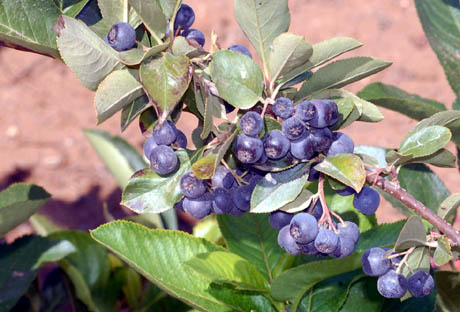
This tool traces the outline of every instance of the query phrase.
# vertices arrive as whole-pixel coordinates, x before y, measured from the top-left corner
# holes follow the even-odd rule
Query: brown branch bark
[[[440,231],[446,235],[456,246],[460,246],[460,233],[451,225],[437,215],[423,204],[416,199],[398,184],[387,180],[386,179],[371,172],[367,172],[367,182],[380,188],[395,198],[399,200],[411,209],[413,210],[424,219],[436,227]]]

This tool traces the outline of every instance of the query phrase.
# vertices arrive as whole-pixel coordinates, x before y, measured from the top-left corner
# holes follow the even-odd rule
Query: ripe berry
[[[322,205],[319,199],[316,202],[312,213],[314,217],[318,220],[322,217],[323,211]]]
[[[353,253],[355,249],[356,244],[353,240],[348,238],[349,237],[341,236],[339,234],[339,237],[336,250],[334,252],[331,256],[335,257],[336,258],[343,258],[347,257]]]
[[[294,103],[289,98],[281,97],[277,99],[273,105],[272,109],[275,115],[283,119],[287,119],[293,116],[295,110],[294,109]]]
[[[296,106],[295,111],[295,116],[305,122],[309,121],[309,120],[313,119],[316,113],[316,108],[314,104],[309,101],[303,101]]]
[[[181,178],[180,183],[180,188],[182,193],[188,198],[197,198],[205,194],[206,190],[206,185],[205,180],[202,180],[196,177],[192,171],[185,173]]]
[[[264,122],[262,118],[258,113],[251,111],[249,111],[242,116],[240,122],[241,129],[243,133],[249,136],[255,137],[256,136],[263,130],[264,126]]]
[[[283,158],[287,154],[290,149],[290,142],[280,130],[276,129],[269,132],[265,135],[263,140],[264,150],[268,158],[275,160]]]
[[[225,167],[221,165],[216,168],[214,175],[211,180],[212,186],[213,189],[220,188],[230,189],[234,185],[235,179],[229,170]]]
[[[434,280],[432,276],[428,272],[422,271],[417,271],[408,278],[408,289],[413,296],[417,298],[426,296],[431,293],[435,286]]]
[[[176,128],[176,139],[173,143],[174,146],[179,147],[185,149],[187,146],[187,139],[184,133],[180,130]]]
[[[307,132],[308,136],[311,140],[313,145],[314,150],[319,153],[328,151],[328,150],[332,143],[333,137],[332,132],[327,128],[318,129],[316,128],[311,127]]]
[[[199,30],[195,29],[187,29],[189,30],[185,30],[182,34],[186,39],[191,40],[195,40],[199,45],[203,47],[205,43],[205,37],[203,33]]]
[[[110,30],[105,39],[106,42],[114,49],[118,51],[123,51],[128,50],[134,47],[136,43],[136,33],[134,29],[129,23],[120,22],[113,25]]]
[[[194,22],[195,18],[195,14],[193,10],[190,6],[186,4],[182,4],[177,13],[176,16],[174,24],[174,29],[175,33],[180,27],[180,30],[185,30],[189,29]]]
[[[346,186],[348,187],[344,187],[346,188],[340,190],[336,190],[336,193],[342,196],[347,196],[351,195],[356,194],[355,190],[350,187]]]
[[[336,250],[338,243],[339,238],[337,234],[333,231],[328,229],[322,228],[318,230],[318,234],[314,241],[315,247],[319,252],[327,254],[333,253]]]
[[[292,219],[290,223],[290,231],[291,235],[297,243],[302,244],[307,244],[314,240],[318,234],[318,225],[316,219],[310,214],[301,212],[295,215]]]
[[[283,228],[285,226],[289,224],[294,215],[280,210],[278,210],[270,213],[269,220],[270,225],[274,228],[279,230]]]
[[[155,142],[153,138],[154,137],[149,137],[145,142],[143,147],[144,153],[144,155],[148,158],[146,159],[150,159],[150,155],[153,149],[158,146]]]
[[[150,155],[150,159],[151,167],[157,174],[162,175],[167,175],[173,172],[178,168],[179,162],[177,155],[174,152],[169,146],[160,145],[153,149]]]
[[[310,169],[309,175],[308,177],[308,181],[314,181],[318,180],[320,176],[320,172],[318,171],[314,168],[319,162],[315,162],[311,164]]]
[[[185,197],[184,199],[183,206],[184,209],[187,213],[196,218],[202,218],[206,216],[211,213],[212,207],[212,195],[209,193],[207,193],[195,199]]]
[[[290,254],[296,255],[300,253],[300,248],[299,246],[291,235],[290,232],[290,227],[291,226],[287,225],[281,229],[278,235],[278,242],[279,246],[285,250]]]
[[[299,139],[303,137],[306,131],[306,128],[305,123],[296,117],[290,117],[283,122],[282,126],[282,130],[285,135],[289,140],[294,141]]]
[[[379,277],[377,281],[377,290],[383,297],[388,298],[399,298],[403,297],[407,290],[408,284],[406,278],[402,275],[397,273],[393,270],[389,270],[387,273]]]
[[[345,221],[345,224],[339,223],[337,227],[339,237],[345,237],[351,239],[355,244],[359,241],[360,235],[359,227],[353,222],[349,221]]]
[[[168,121],[161,124],[157,124],[154,129],[152,135],[153,138],[155,142],[159,145],[170,145],[176,140],[177,136],[176,132],[177,130],[173,122]]]
[[[362,267],[363,271],[366,275],[373,276],[380,276],[386,273],[391,268],[391,264],[390,260],[385,257],[385,250],[381,248],[372,248],[366,251],[362,256]]]
[[[180,201],[174,204],[173,208],[179,211],[185,212],[184,211],[183,204],[183,200],[185,199],[181,199]]]
[[[353,201],[353,205],[357,210],[366,215],[374,214],[378,207],[380,202],[380,198],[379,193],[368,186],[364,186],[361,191],[354,196]]]
[[[216,190],[215,188],[213,195],[214,195],[214,199],[212,203],[212,207],[213,211],[217,214],[224,214],[229,212],[233,207],[233,203],[232,196],[231,192],[227,189],[221,188],[217,188]]]
[[[234,150],[237,158],[244,164],[251,164],[255,163],[259,160],[262,155],[263,151],[263,143],[259,138],[255,137],[251,137],[244,134],[240,134],[237,138],[234,146]]]
[[[334,132],[332,136],[332,143],[327,151],[327,156],[333,156],[338,154],[347,153],[353,153],[354,149],[354,144],[351,138],[347,135],[343,133],[339,132]]]
[[[337,104],[330,100],[312,100],[311,103],[316,107],[316,113],[312,119],[307,122],[310,126],[317,128],[323,128],[331,126],[337,122],[338,118],[338,113]]]
[[[298,244],[302,253],[310,255],[316,255],[319,253],[314,244],[314,241],[311,242],[307,244]]]
[[[244,212],[247,212],[250,208],[250,202],[252,194],[253,188],[248,185],[244,185],[237,188],[233,191],[233,201],[235,206],[240,210]]]
[[[236,45],[231,45],[228,49],[228,50],[241,53],[251,58],[252,60],[252,55],[248,48],[247,47],[243,45],[235,44]]]
[[[292,155],[296,158],[300,160],[309,160],[314,157],[315,153],[311,139],[309,137],[305,136],[305,137],[299,140],[291,142],[290,151]]]

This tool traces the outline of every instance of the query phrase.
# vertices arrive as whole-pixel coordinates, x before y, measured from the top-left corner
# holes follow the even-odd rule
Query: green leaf
[[[448,238],[446,237],[442,237],[436,241],[438,246],[436,248],[433,256],[435,265],[440,266],[442,266],[446,264],[453,259],[453,255],[451,249]]]
[[[123,67],[117,52],[108,45],[82,22],[66,16],[61,16],[55,28],[58,34],[57,39],[57,44],[62,58],[66,64],[75,74],[84,86],[92,90],[96,90],[99,84],[107,75],[113,71]]]
[[[246,259],[256,267],[263,274],[265,278],[271,281],[273,277],[273,271],[283,256],[284,252],[279,246],[277,242],[278,231],[272,228],[269,224],[269,218],[268,214],[253,214],[247,213],[243,215],[236,217],[228,215],[218,215],[217,218],[221,232],[225,240],[227,248],[232,252]]]
[[[42,265],[46,263],[52,262],[56,262],[61,260],[70,254],[77,251],[76,247],[70,242],[65,240],[61,240],[53,246],[46,251],[42,253],[40,257],[34,265],[33,269],[38,269]]]
[[[176,56],[168,53],[159,58],[153,58],[146,62],[142,63],[140,70],[140,76],[142,83],[155,103],[154,103],[161,112],[162,116],[160,117],[165,121],[169,114],[174,108],[186,91],[189,85],[192,76],[189,70],[189,59],[184,55]]]
[[[273,43],[270,47],[269,67],[270,71],[271,79],[274,80],[283,75],[290,72],[306,62],[311,56],[313,52],[312,46],[306,42],[304,37],[288,33],[283,33],[274,39]]]
[[[378,293],[377,288],[377,280],[374,278],[366,277],[361,279],[352,285],[350,289],[346,301],[339,311],[344,312],[367,311],[380,311],[382,307],[384,302],[384,298]]]
[[[430,155],[422,157],[418,157],[414,158],[413,155],[404,156],[393,150],[388,151],[386,158],[387,162],[396,166],[402,165],[410,163],[422,163],[429,164],[440,167],[445,168],[456,168],[456,156],[446,149],[443,148]]]
[[[431,312],[436,311],[436,301],[437,291],[433,290],[430,294],[424,297],[418,298],[412,297],[402,301],[398,300],[390,299],[385,300],[383,309],[380,311],[385,312],[392,312],[396,311],[411,312]]]
[[[420,120],[429,117],[434,114],[446,110],[444,104],[429,99],[423,98],[415,94],[411,94],[394,86],[376,82],[368,85],[358,93],[358,96],[379,106],[399,112],[413,119]]]
[[[112,25],[118,22],[125,22],[131,24],[135,29],[139,26],[141,22],[137,14],[132,7],[128,5],[128,0],[98,0],[98,5],[100,9],[102,17],[108,25]]]
[[[395,244],[395,251],[401,252],[406,250],[412,247],[419,246],[423,246],[426,242],[426,231],[425,227],[422,222],[421,218],[418,216],[411,216],[409,218],[401,231],[399,236]]]
[[[96,130],[84,130],[85,135],[103,162],[107,167],[114,177],[119,185],[123,188],[127,185],[129,179],[134,172],[148,166],[142,157],[131,145],[121,138],[116,136],[114,137],[107,132]]]
[[[442,271],[440,270],[435,272],[435,279],[436,289],[438,293],[437,299],[437,303],[438,311],[458,311],[458,307],[460,306],[460,296],[457,295],[460,293],[460,272],[448,271]]]
[[[36,272],[33,268],[41,255],[56,243],[44,238],[36,236],[25,236],[18,239],[12,244],[0,244],[0,310],[5,312],[10,310],[28,289],[30,285],[35,278]]]
[[[6,189],[0,192],[0,237],[4,235],[26,220],[31,216],[48,201],[51,196],[42,188],[32,184],[18,183],[10,186]]]
[[[435,52],[443,68],[451,87],[458,97],[460,94],[460,74],[458,68],[459,57],[458,52],[460,49],[460,6],[458,1],[424,1],[416,0],[415,3],[419,17],[426,35],[431,46]]]
[[[214,216],[210,216],[203,219],[193,227],[193,236],[206,239],[207,240],[216,244],[220,243],[222,239],[222,235],[220,231],[219,226],[215,217]]]
[[[144,95],[138,98],[131,103],[131,104],[124,107],[121,114],[121,123],[120,127],[122,132],[127,129],[127,128],[132,122],[133,121],[145,111],[149,108],[151,107],[151,103],[149,102],[148,98],[144,93]]]
[[[157,0],[158,3],[161,8],[163,13],[167,19],[171,19],[174,13],[174,10],[179,0]]]
[[[224,251],[224,249],[212,244],[205,240],[197,238],[183,232],[162,230],[150,230],[140,225],[124,221],[117,221],[99,227],[91,232],[92,237],[101,244],[108,248],[142,275],[171,295],[178,298],[192,306],[201,310],[212,311],[248,311],[252,309],[256,311],[262,311],[257,302],[261,297],[234,291],[229,289],[214,287],[211,280],[206,278],[186,265],[185,262],[200,254],[215,251]]]
[[[128,105],[144,94],[142,86],[135,76],[137,74],[127,69],[121,69],[123,70],[118,70],[111,73],[101,82],[96,92],[95,98],[94,100],[97,114],[98,124],[103,122]]]
[[[296,199],[287,204],[280,208],[280,210],[290,213],[293,213],[302,211],[309,207],[311,203],[314,194],[309,190],[307,189],[303,189]]]
[[[422,246],[416,248],[409,256],[407,260],[409,267],[403,263],[401,266],[400,273],[407,278],[412,274],[412,271],[423,270],[429,273],[430,267],[430,250],[426,247]]]
[[[371,248],[376,247],[386,247],[394,244],[398,237],[405,223],[403,220],[397,222],[386,224],[381,224],[365,232],[361,233],[359,241],[356,247],[356,251],[365,251]]]
[[[364,57],[355,57],[353,58],[343,59],[329,64],[316,71],[311,78],[307,82],[303,84],[301,88],[295,97],[296,101],[300,100],[314,93],[322,90],[335,88],[338,89],[346,85],[376,73],[386,68],[392,64],[390,63],[376,58]]]
[[[122,63],[129,66],[134,66],[138,65],[149,58],[157,55],[168,48],[168,44],[166,43],[164,44],[160,44],[156,45],[149,49],[141,48],[136,48],[125,51],[120,51],[119,56]]]
[[[158,43],[162,43],[161,38],[163,38],[165,34],[167,23],[166,18],[160,8],[158,1],[140,0],[128,0],[130,5],[133,7],[152,36]]]
[[[457,214],[457,209],[460,205],[460,193],[456,193],[452,194],[443,201],[440,206],[437,213],[439,216],[450,223],[453,223]]]
[[[401,144],[399,149],[399,153],[404,156],[411,155],[415,157],[421,157],[430,155],[434,153],[445,146],[450,140],[452,135],[451,136],[450,130],[445,127],[441,126],[434,125],[423,128],[412,134],[406,137]]]
[[[191,167],[190,161],[186,151],[177,151],[176,154],[179,158],[180,166],[176,172],[166,177],[159,176],[152,169],[148,168],[137,171],[131,178],[123,191],[122,198],[122,204],[128,208],[138,213],[159,213],[171,209],[175,203],[179,201],[181,196],[180,185],[180,179]]]
[[[235,17],[239,25],[255,49],[263,64],[266,73],[268,74],[268,68],[270,48],[275,38],[288,30],[290,23],[290,15],[287,0],[234,0],[234,11]]]
[[[247,109],[253,107],[259,100],[262,95],[263,89],[263,76],[261,71],[257,64],[250,58],[240,53],[225,50],[221,50],[213,54],[210,66],[212,79],[216,85],[219,92],[219,96],[234,106],[240,108]]]
[[[129,305],[133,309],[137,309],[139,305],[139,300],[142,293],[142,281],[140,275],[134,270],[130,268],[122,268],[125,276],[126,282],[123,288],[123,292]]]
[[[263,179],[258,182],[252,194],[251,201],[251,207],[250,212],[255,213],[265,213],[274,211],[295,200],[302,191],[307,181],[310,167],[310,164],[300,164],[292,168],[278,173],[267,173]]]
[[[289,81],[302,74],[308,71],[317,66],[319,66],[336,57],[342,54],[360,47],[363,44],[354,39],[346,37],[337,37],[312,45],[313,53],[308,62],[286,74],[281,81],[283,83]]]
[[[56,46],[56,39],[55,34],[52,28],[61,13],[60,8],[56,5],[56,1],[46,0],[36,1],[38,0],[27,0],[19,2],[12,0],[9,0],[0,2],[0,40],[22,47],[29,49],[38,53],[49,55],[59,59],[59,53]]]
[[[346,153],[334,156],[328,157],[322,161],[322,162],[315,166],[315,169],[335,179],[352,188],[357,192],[360,192],[365,183],[366,179],[366,174],[362,160],[358,156],[353,154]]]
[[[245,259],[231,252],[219,251],[214,251],[212,252],[200,254],[185,263],[196,271],[204,275],[215,282],[229,283],[237,287],[237,289],[264,292],[268,291],[268,282],[254,266]]]

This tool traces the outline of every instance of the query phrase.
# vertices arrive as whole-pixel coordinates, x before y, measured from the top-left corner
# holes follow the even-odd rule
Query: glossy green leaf
[[[164,36],[166,30],[167,24],[166,18],[162,12],[160,7],[158,1],[141,0],[127,0],[137,13],[146,27],[149,31],[152,36],[158,43],[162,43],[161,40]]]
[[[386,224],[381,224],[365,232],[361,233],[360,239],[356,247],[356,251],[365,251],[371,248],[376,247],[387,247],[394,244],[398,237],[405,223],[403,220],[397,222]]]
[[[141,131],[144,136],[151,136],[155,125],[158,123],[158,117],[153,107],[151,107],[140,114],[139,119],[139,127]]]
[[[443,148],[430,155],[422,157],[418,157],[414,158],[413,155],[404,156],[393,150],[388,151],[386,158],[387,162],[396,166],[402,165],[410,163],[421,163],[430,164],[438,167],[447,168],[456,168],[456,156],[446,149]]]
[[[258,182],[252,194],[250,211],[254,213],[265,213],[274,211],[295,200],[301,192],[307,181],[310,167],[310,164],[300,164],[292,168],[278,173],[267,173],[262,180]]]
[[[460,296],[457,295],[460,293],[460,272],[448,271],[444,271],[440,270],[435,273],[435,279],[436,289],[438,293],[437,301],[437,305],[438,311],[444,311],[442,312],[453,311],[457,311],[460,304]]]
[[[159,5],[162,10],[163,14],[165,15],[167,19],[171,19],[173,15],[175,7],[180,0],[157,0],[157,1]]]
[[[62,230],[62,228],[58,226],[48,217],[44,215],[36,213],[29,218],[29,222],[30,224],[33,228],[36,234],[40,235],[41,236],[47,236],[52,233],[55,232]]]
[[[169,114],[174,108],[187,90],[191,79],[191,74],[189,70],[189,59],[183,55],[179,56],[175,56],[169,53],[165,53],[162,57],[157,58],[153,58],[146,62],[142,63],[140,70],[140,76],[142,83],[157,107],[162,113],[162,119],[165,120]]]
[[[314,194],[309,190],[307,189],[303,189],[300,194],[296,197],[296,199],[287,204],[280,208],[280,210],[290,213],[293,213],[302,211],[309,207],[313,198]]]
[[[425,297],[419,298],[412,297],[402,301],[400,300],[389,299],[385,300],[384,305],[381,311],[384,312],[392,312],[396,311],[413,312],[431,312],[436,311],[436,301],[437,291],[433,290],[430,294]]]
[[[212,252],[200,254],[185,263],[199,273],[204,275],[215,282],[229,283],[237,287],[237,289],[263,292],[268,291],[268,282],[256,268],[245,259],[233,253],[224,251],[214,251]]]
[[[359,80],[376,73],[386,68],[392,64],[390,63],[376,58],[364,57],[355,57],[337,61],[329,64],[316,71],[310,79],[305,83],[303,85],[296,96],[296,100],[300,100],[314,93],[322,90],[335,88],[338,89],[346,85]]]
[[[122,196],[122,204],[137,213],[159,213],[171,209],[176,202],[180,200],[181,195],[180,186],[180,179],[191,167],[190,161],[185,151],[177,151],[176,153],[179,159],[180,166],[176,172],[166,177],[159,176],[152,169],[148,168],[138,171],[133,175],[124,189]]]
[[[234,0],[234,11],[235,17],[239,25],[255,49],[263,64],[266,72],[268,71],[270,47],[277,36],[287,31],[290,24],[290,15],[287,0]]]
[[[394,86],[376,82],[368,85],[358,93],[358,96],[379,106],[399,112],[413,119],[420,120],[429,117],[434,114],[447,109],[443,104],[429,99],[423,98],[415,94],[411,94]]]
[[[435,250],[433,257],[435,265],[440,266],[446,265],[449,261],[453,260],[453,257],[450,244],[447,237],[441,237],[441,238],[437,240],[437,245],[438,245]]]
[[[354,39],[346,37],[336,37],[331,39],[326,40],[313,45],[313,53],[309,60],[306,64],[302,65],[288,73],[283,77],[282,82],[287,82],[317,66],[321,65],[334,58],[342,54],[360,47],[363,44]]]
[[[96,90],[100,82],[110,73],[115,70],[123,68],[123,64],[121,64],[118,52],[113,49],[108,45],[82,22],[66,16],[61,16],[55,28],[58,33],[57,40],[57,44],[62,58],[66,64],[75,74],[84,86],[92,90]]]
[[[40,257],[34,265],[33,269],[38,269],[41,265],[52,262],[56,262],[61,260],[70,254],[77,252],[77,248],[70,242],[66,240],[61,240],[40,255]]]
[[[151,107],[151,102],[150,104],[148,98],[144,93],[144,95],[140,97],[135,100],[130,104],[126,106],[122,109],[120,125],[121,129],[122,132],[127,129],[128,126],[141,114],[149,108]]]
[[[57,243],[38,236],[25,236],[18,239],[12,244],[0,244],[0,311],[10,311],[19,299],[25,294],[36,275],[36,271],[33,267],[44,252]]]
[[[313,52],[312,46],[306,42],[304,38],[301,36],[288,33],[283,33],[274,39],[273,43],[270,47],[269,69],[270,71],[271,79],[274,80],[283,75],[290,72],[308,61]]]
[[[401,252],[413,247],[419,246],[423,246],[426,242],[426,231],[425,227],[422,222],[421,218],[418,216],[411,216],[409,218],[401,231],[399,236],[395,244],[395,251]]]
[[[458,53],[460,49],[460,4],[456,1],[426,1],[416,0],[415,3],[419,17],[426,35],[431,46],[435,52],[443,68],[451,87],[458,97],[460,94],[460,74],[458,68],[458,62],[459,58]]]
[[[406,136],[402,142],[399,148],[399,153],[404,156],[411,155],[415,157],[421,157],[429,155],[434,153],[445,146],[450,140],[452,135],[451,136],[450,130],[445,127],[441,126],[433,125],[421,129],[409,136]]]
[[[377,288],[377,280],[374,278],[366,277],[361,279],[352,285],[350,289],[346,301],[339,311],[344,312],[367,311],[380,311],[382,307],[384,302],[384,298],[378,293]]]
[[[141,22],[137,14],[132,7],[128,5],[128,0],[98,0],[98,5],[100,9],[103,18],[107,24],[112,25],[118,22],[125,22],[131,24],[135,29],[139,26]]]
[[[100,158],[107,167],[114,177],[119,185],[123,188],[127,185],[129,179],[134,172],[148,166],[140,154],[128,143],[120,137],[114,137],[106,132],[98,130],[85,130],[84,133],[87,139],[88,139]]]
[[[268,171],[273,173],[277,172],[281,172],[289,169],[294,167],[300,163],[298,159],[294,158],[292,155],[288,154],[288,155],[279,160],[272,160],[268,159],[264,164],[254,164],[253,166],[258,169],[264,171]]]
[[[0,40],[29,49],[36,52],[59,58],[59,53],[56,46],[56,35],[52,28],[55,24],[64,7],[63,1],[41,0],[26,0],[21,2],[13,0],[8,0],[0,2]],[[57,1],[61,6],[55,5]]]
[[[460,205],[460,193],[455,193],[453,194],[452,194],[443,201],[440,206],[437,213],[440,217],[447,221],[451,223],[453,223],[457,214],[457,209]]]
[[[206,239],[207,240],[214,243],[218,244],[220,243],[222,239],[222,235],[220,231],[219,226],[215,217],[214,216],[210,216],[203,219],[193,227],[193,236]]]
[[[315,169],[335,179],[352,188],[357,192],[360,192],[365,183],[366,179],[366,174],[362,160],[356,155],[345,153],[334,156],[328,157],[319,164],[315,166]]]
[[[98,124],[103,122],[144,94],[142,86],[136,77],[136,73],[123,68],[122,70],[118,70],[111,73],[101,82],[96,92],[94,101],[96,109]]]
[[[123,272],[125,276],[126,283],[123,287],[123,292],[129,305],[132,309],[136,309],[139,305],[139,300],[142,293],[142,281],[140,275],[134,270],[128,267],[127,268],[123,268]]]
[[[256,63],[250,58],[240,53],[225,50],[221,50],[213,54],[210,66],[212,79],[216,85],[219,92],[219,96],[234,106],[239,108],[248,109],[255,105],[259,100],[262,95],[263,89],[263,77],[262,72]]]
[[[49,200],[51,196],[42,188],[32,184],[18,183],[10,186],[6,189],[0,192],[0,237],[2,236],[26,220],[31,216]]]
[[[271,281],[273,277],[273,271],[279,262],[285,252],[280,248],[277,242],[278,231],[273,228],[269,225],[269,218],[268,214],[253,214],[247,213],[238,217],[227,215],[219,215],[217,218],[221,232],[223,236],[228,250],[246,259],[256,267],[261,272],[267,280]]]
[[[210,279],[206,278],[185,264],[185,262],[200,254],[215,251],[224,251],[224,249],[206,241],[192,236],[183,232],[159,230],[150,230],[140,225],[123,221],[117,221],[99,227],[91,232],[92,237],[97,241],[108,248],[142,275],[171,295],[180,299],[190,305],[201,310],[214,311],[218,312],[223,311],[263,311],[260,307],[263,297],[239,292],[225,288],[215,287]],[[175,268],[170,270],[164,268]]]

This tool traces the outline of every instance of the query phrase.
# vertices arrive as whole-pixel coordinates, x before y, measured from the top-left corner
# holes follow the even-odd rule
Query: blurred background
[[[124,133],[120,134],[119,114],[97,127],[93,99],[94,93],[84,88],[65,65],[51,58],[10,49],[0,46],[0,102],[3,108],[0,117],[0,189],[6,188],[10,183],[23,181],[34,183],[44,187],[54,197],[40,212],[51,216],[56,223],[74,229],[88,230],[107,220],[103,212],[104,204],[115,217],[126,213],[119,205],[121,193],[112,177],[83,135],[82,128],[97,128],[108,131],[113,135],[120,135],[141,150],[144,139],[135,122]],[[312,44],[338,36],[354,37],[365,45],[345,56],[371,56],[394,62],[391,67],[378,74],[346,87],[355,93],[371,82],[379,81],[397,86],[409,92],[445,103],[448,108],[453,104],[454,97],[436,57],[428,44],[417,16],[413,0],[369,0],[364,2],[360,0],[293,0],[288,2],[292,13],[290,32],[302,35]],[[250,45],[233,17],[233,0],[188,0],[184,2],[192,6],[196,15],[194,27],[204,32],[207,42],[205,48],[209,47],[211,31],[216,30],[222,49],[234,44]],[[415,125],[416,121],[382,108],[386,120],[376,124],[355,123],[344,131],[352,137],[356,144],[377,145],[390,148],[398,146],[405,133]],[[459,192],[460,173],[455,169],[432,168],[444,181],[451,192]],[[388,222],[401,218],[400,214],[388,204],[384,202],[377,212],[378,222]],[[178,127],[187,132],[195,126],[184,113]],[[31,230],[25,223],[8,236],[7,241]],[[448,149],[455,152],[454,146],[450,142]]]

